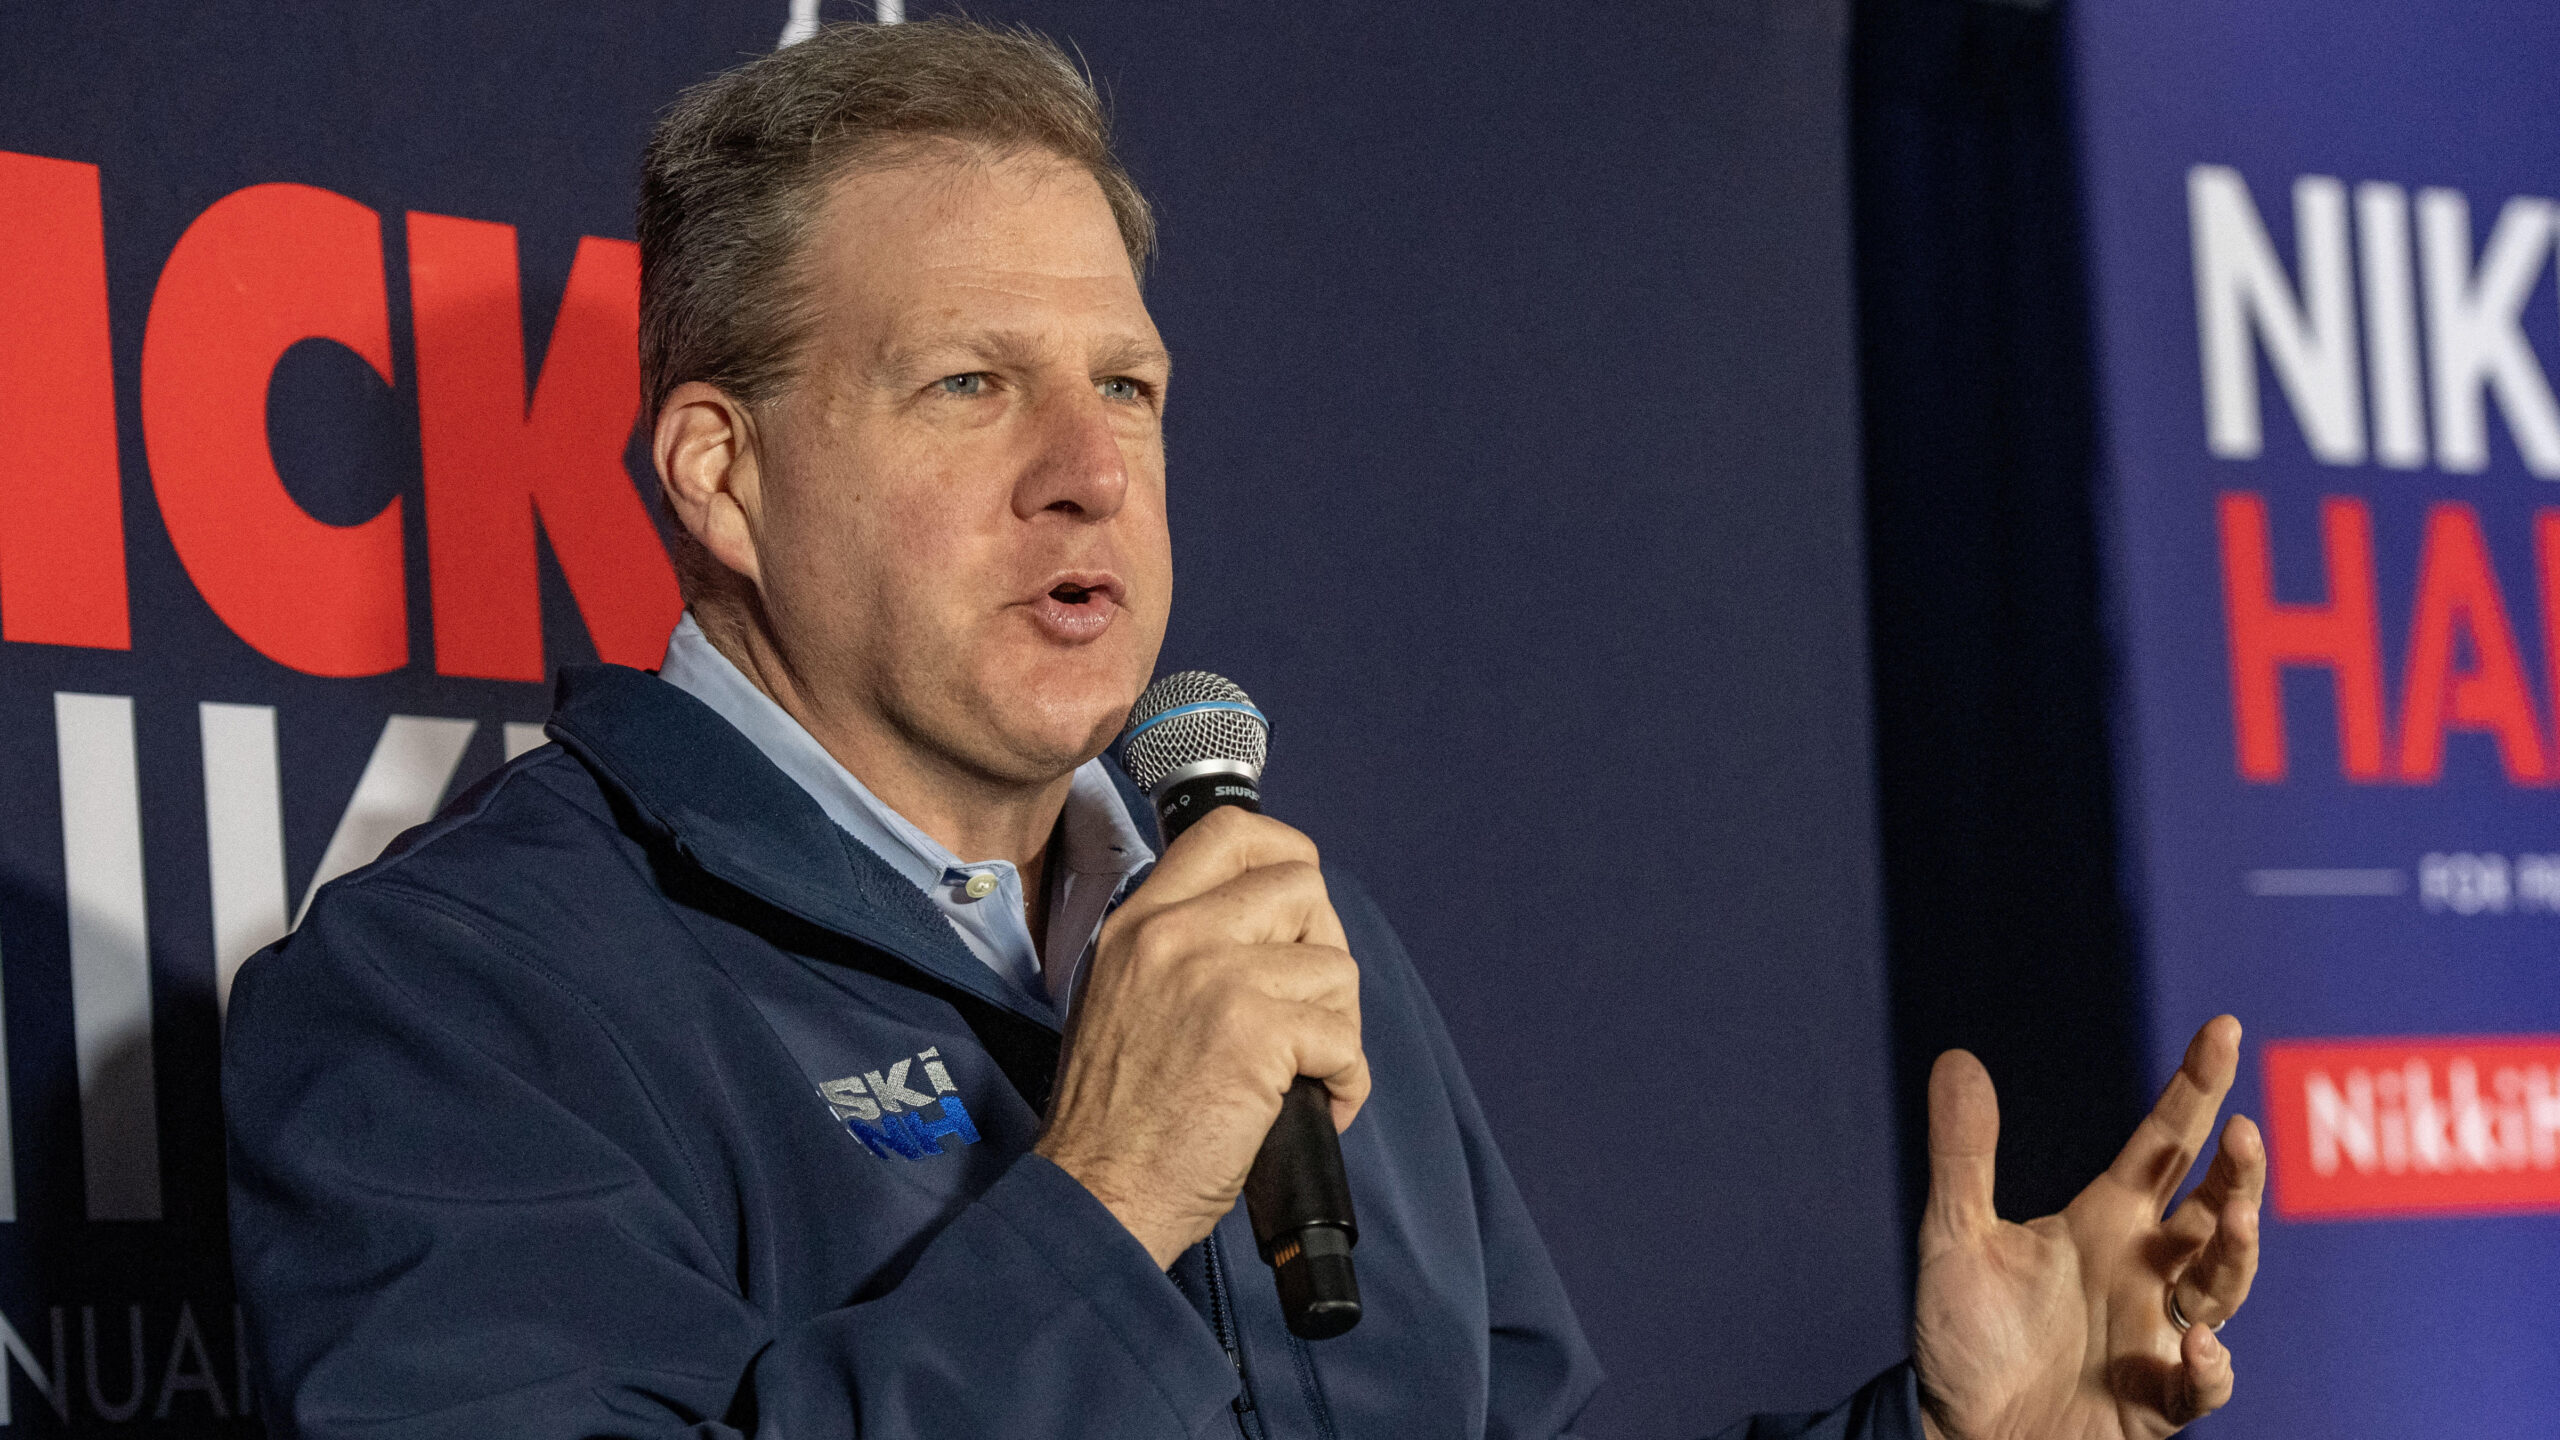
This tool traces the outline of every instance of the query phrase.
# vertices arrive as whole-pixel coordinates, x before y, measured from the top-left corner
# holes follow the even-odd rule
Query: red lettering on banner
[[[2287,1220],[2560,1210],[2560,1036],[2270,1042],[2263,1049],[2274,1205]]]
[[[2554,721],[2560,723],[2560,509],[2544,508],[2535,512],[2535,542],[2546,671],[2553,688],[2551,698]],[[2560,756],[2555,756],[2555,768],[2560,768]]]
[[[0,640],[127,650],[130,640],[99,175],[94,165],[0,152],[0,323],[0,427],[11,439],[10,478],[0,489]]]
[[[508,225],[411,213],[408,228],[437,670],[448,675],[539,681],[544,672],[535,529],[537,516],[602,659],[640,667],[655,666],[682,605],[671,566],[623,459],[641,402],[637,354],[638,253],[631,243],[587,237],[580,244],[529,404],[515,229]]]
[[[2402,778],[2426,783],[2440,779],[2446,729],[2486,732],[2494,737],[2508,779],[2533,784],[2548,777],[2539,720],[2477,516],[2468,505],[2448,502],[2432,507],[2427,518],[2404,683],[2399,755]],[[2473,663],[2456,669],[2457,633],[2468,641]]]
[[[2275,600],[2267,509],[2263,496],[2228,491],[2220,497],[2219,517],[2236,742],[2240,773],[2251,782],[2284,780],[2288,768],[2279,672],[2286,667],[2326,667],[2334,677],[2343,770],[2351,780],[2376,781],[2386,778],[2382,673],[2370,513],[2361,500],[2335,496],[2323,498],[2321,517],[2329,600],[2322,604],[2281,604]]]
[[[380,221],[373,210],[334,192],[294,184],[263,184],[233,193],[211,206],[183,234],[162,272],[150,312],[142,355],[142,416],[154,487],[168,533],[192,581],[216,614],[250,646],[292,669],[325,676],[376,675],[407,663],[407,637],[401,501],[396,498],[369,520],[343,528],[313,518],[288,494],[267,447],[266,387],[275,365],[291,346],[306,339],[328,339],[356,351],[389,383],[393,377]]]

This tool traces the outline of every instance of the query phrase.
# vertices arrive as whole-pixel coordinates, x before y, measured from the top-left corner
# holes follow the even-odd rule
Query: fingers
[[[1359,1011],[1359,975],[1357,964],[1346,950],[1309,944],[1275,943],[1236,948],[1222,953],[1222,963],[1237,965],[1258,993],[1278,1001],[1305,1004],[1357,1019]]]
[[[1218,1055],[1268,1086],[1275,1100],[1300,1073],[1324,1080],[1356,1109],[1367,1090],[1360,1045],[1360,972],[1356,960],[1342,948],[1295,942],[1239,944],[1204,938],[1181,918],[1193,907],[1182,907],[1139,931],[1130,944],[1098,957],[1080,1000],[1071,1044],[1105,1043],[1148,1048],[1192,1048]]]
[[[2183,1412],[2169,1417],[2182,1426],[2225,1405],[2233,1394],[2235,1381],[2230,1352],[2201,1320],[2180,1336],[2180,1373],[2184,1388],[2176,1409]]]
[[[2240,1027],[2235,1018],[2224,1014],[2207,1023],[2192,1040],[2181,1065],[2154,1106],[2107,1171],[2107,1177],[2119,1185],[2153,1199],[2155,1216],[2175,1193],[2211,1131],[2213,1120],[2236,1075]]]
[[[2247,1126],[2251,1142],[2258,1141],[2254,1125],[2237,1115],[2224,1128],[2224,1138],[2202,1182],[2173,1210],[2162,1226],[2175,1243],[2173,1259],[2181,1263],[2200,1252],[2213,1237],[2226,1201],[2246,1186],[2253,1207],[2264,1184],[2264,1158],[2262,1142],[2243,1147],[2234,1143],[2235,1126]],[[2254,1181],[2243,1154],[2244,1147],[2255,1163]]]
[[[1268,944],[1200,953],[1188,957],[1193,983],[1219,997],[1202,1001],[1195,1012],[1215,1017],[1211,1046],[1249,1065],[1274,1108],[1299,1076],[1315,1077],[1327,1086],[1338,1131],[1350,1124],[1370,1094],[1371,1080],[1362,1040],[1358,966],[1346,950],[1302,944]]]
[[[1167,849],[1147,879],[1122,908],[1148,910],[1178,904],[1212,890],[1258,867],[1294,863],[1312,868],[1320,864],[1317,849],[1305,835],[1274,819],[1233,806],[1219,807],[1200,819]]]
[[[1346,939],[1318,867],[1291,859],[1262,865],[1241,873],[1175,907],[1188,933],[1200,939],[1242,944],[1306,942],[1342,948]]]
[[[2201,1252],[2176,1281],[2178,1310],[2199,1325],[2210,1326],[2227,1321],[2247,1298],[2259,1259],[2259,1208],[2265,1182],[2266,1154],[2262,1137],[2248,1118],[2235,1115],[2225,1128],[2219,1153],[2207,1178],[2172,1217],[2170,1228],[2174,1234],[2199,1219],[2212,1228]]]
[[[1320,972],[1330,965],[1300,966],[1304,988],[1322,991],[1313,999],[1298,999],[1259,993],[1236,996],[1218,1011],[1220,1029],[1212,1044],[1249,1068],[1255,1088],[1268,1096],[1273,1114],[1299,1076],[1312,1077],[1326,1084],[1337,1131],[1348,1127],[1369,1096],[1372,1082],[1363,1044],[1355,991],[1351,1005],[1339,1005],[1337,987]],[[1298,988],[1284,980],[1284,988]]]
[[[1313,1010],[1292,1027],[1296,1033],[1296,1061],[1289,1074],[1279,1077],[1276,1094],[1284,1096],[1299,1075],[1312,1076],[1327,1086],[1336,1133],[1348,1128],[1371,1093],[1372,1077],[1361,1041],[1358,1018],[1330,1011]]]
[[[1366,1100],[1368,1078],[1358,1016],[1319,1005],[1282,1001],[1264,1001],[1235,1012],[1239,1037],[1256,1043],[1253,1053],[1267,1058],[1259,1065],[1260,1079],[1275,1103],[1301,1075],[1323,1080],[1339,1099]]]
[[[2205,1177],[2172,1217],[2173,1225],[2193,1212],[2209,1217],[2220,1213],[2229,1199],[2242,1196],[2253,1208],[2262,1196],[2266,1177],[2266,1153],[2255,1123],[2236,1114],[2224,1125],[2221,1143]]]
[[[1330,989],[1347,994],[1356,1005],[1358,971],[1318,871],[1290,862],[1251,870],[1180,904],[1133,915],[1126,906],[1105,923],[1099,952],[1085,989],[1096,996],[1132,985],[1167,983],[1190,987],[1208,984],[1219,967],[1242,967],[1238,973],[1291,998],[1310,998],[1297,978],[1321,955],[1335,962],[1322,968]]]
[[[1214,962],[1242,983],[1216,1010],[1226,1030],[1219,1043],[1231,1054],[1263,1056],[1261,1079],[1276,1103],[1298,1076],[1310,1076],[1326,1082],[1343,1125],[1365,1100],[1370,1088],[1358,1004],[1358,969],[1347,952],[1310,946],[1274,945],[1223,953]]]
[[[1138,929],[1163,930],[1165,942],[1183,946],[1220,943],[1247,944],[1300,941],[1342,948],[1347,938],[1323,880],[1314,845],[1294,829],[1229,806],[1210,813],[1177,841],[1151,875],[1105,923],[1104,944],[1113,947],[1115,935]]]
[[[1349,1125],[1370,1094],[1371,1076],[1361,1044],[1359,972],[1327,893],[1314,847],[1294,829],[1231,807],[1211,813],[1174,843],[1154,873],[1105,924],[1097,951],[1081,981],[1039,1151],[1096,1194],[1162,1264],[1199,1238],[1230,1208],[1285,1096],[1302,1075],[1323,1082],[1337,1128]]]
[[[1963,1236],[1997,1225],[1994,1192],[1999,1119],[1996,1093],[1985,1068],[1971,1053],[1959,1049],[1945,1052],[1937,1059],[1928,1082],[1930,1185],[1927,1216],[1930,1228],[1946,1235]]]

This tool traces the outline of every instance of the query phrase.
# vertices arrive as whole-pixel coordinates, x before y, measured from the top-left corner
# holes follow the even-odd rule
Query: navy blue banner
[[[2548,1322],[2560,1261],[2560,839],[2551,822],[2560,769],[2560,418],[2549,367],[2560,354],[2554,271],[2560,177],[2547,136],[2560,17],[2547,6],[2175,2],[2082,4],[2076,18],[2122,712],[2131,885],[2151,975],[2151,1059],[2163,1078],[2199,1020],[2229,1008],[2252,1027],[2242,1101],[2268,1120],[2274,1174],[2264,1279],[2233,1333],[2242,1397],[2218,1427],[2236,1435],[2540,1434],[2560,1383]]]

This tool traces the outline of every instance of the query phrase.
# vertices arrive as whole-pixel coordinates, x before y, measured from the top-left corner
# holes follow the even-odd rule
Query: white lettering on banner
[[[2357,230],[2375,458],[2390,468],[2417,469],[2427,465],[2428,449],[2422,399],[2417,304],[2412,264],[2409,202],[2402,186],[2368,181],[2356,187]]]
[[[100,1348],[95,1306],[81,1306],[84,1353],[84,1376],[87,1397],[94,1412],[110,1423],[126,1423],[137,1415],[145,1398],[144,1349],[145,1340],[141,1306],[129,1306],[127,1352],[129,1360],[129,1383],[123,1400],[107,1401],[100,1383]]]
[[[55,696],[75,1040],[88,1219],[155,1220],[161,1215],[151,984],[139,782],[130,697],[63,693]],[[241,962],[289,930],[276,714],[272,707],[208,702],[199,706],[216,992],[223,1009]],[[395,715],[388,718],[291,923],[296,923],[320,886],[373,860],[398,833],[433,818],[479,725],[471,720]],[[0,1221],[15,1220],[5,1051],[0,1049]],[[539,727],[509,725],[509,747],[541,742]]]
[[[2256,459],[2264,449],[2259,356],[2276,377],[2312,456],[2327,464],[2355,465],[2367,459],[2366,414],[2371,413],[2371,458],[2390,468],[2476,473],[2489,467],[2488,400],[2493,397],[2528,471],[2544,479],[2560,479],[2560,403],[2526,331],[2523,316],[2560,242],[2560,204],[2528,195],[2510,198],[2475,256],[2469,200],[2458,190],[2428,187],[2415,198],[2399,184],[2369,180],[2354,187],[2355,283],[2351,289],[2346,187],[2329,175],[2300,175],[2293,184],[2296,273],[2286,270],[2244,178],[2228,166],[2199,164],[2188,172],[2189,219],[2209,453],[2227,459]]]
[[[307,890],[289,923],[286,912],[287,883],[275,717],[272,707],[207,703],[200,706],[218,1004],[225,1013],[235,972],[248,956],[286,934],[306,911],[319,886],[369,862],[399,833],[434,816],[478,726],[474,721],[398,715],[389,717]]]
[[[396,715],[389,718],[293,920],[297,926],[321,886],[372,861],[398,834],[433,817],[478,726],[475,721]]]
[[[281,785],[275,710],[269,706],[204,702],[199,708],[218,1013],[225,1014],[236,970],[247,957],[285,933],[288,927]]]
[[[159,1397],[153,1412],[155,1419],[168,1419],[174,1398],[182,1391],[203,1393],[215,1418],[228,1418],[228,1407],[191,1305],[182,1302],[177,1326],[159,1388]]]
[[[2444,1066],[2444,1089],[2439,1096],[2434,1066],[2413,1057],[2398,1067],[2345,1069],[2342,1083],[2325,1070],[2313,1069],[2304,1078],[2309,1153],[2313,1171],[2324,1178],[2339,1173],[2342,1165],[2364,1174],[2548,1171],[2560,1167],[2560,1093],[2551,1070],[2542,1065],[2502,1066],[2493,1071],[2485,1094],[2474,1062],[2457,1057]]]
[[[2419,861],[2419,895],[2425,910],[2463,916],[2523,914],[2560,914],[2560,854],[2521,853],[2511,857],[2493,852],[2429,852]]]
[[[2554,208],[2550,201],[2519,196],[2507,202],[2474,268],[2468,203],[2458,191],[2431,188],[2419,195],[2418,212],[2438,464],[2450,472],[2477,472],[2487,468],[2488,452],[2483,387],[2494,390],[2527,468],[2541,478],[2560,478],[2560,410],[2543,371],[2519,326],[2522,312],[2551,254]]]
[[[2458,915],[2505,914],[2512,908],[2516,887],[2505,855],[2456,852],[2424,854],[2419,865],[2421,903],[2428,911],[2450,911]],[[2543,857],[2527,856],[2525,860],[2538,860]]]
[[[161,1212],[150,980],[138,778],[131,697],[62,693],[54,697],[69,931],[73,1016],[88,1217],[93,1220],[157,1220]]]
[[[13,1423],[8,1367],[13,1362],[62,1421],[69,1422],[69,1386],[64,1311],[58,1305],[50,1310],[52,1368],[49,1374],[5,1315],[0,1315],[0,1349],[5,1349],[5,1358],[0,1358],[0,1427]]]
[[[2324,1176],[2336,1173],[2340,1150],[2344,1150],[2357,1170],[2370,1171],[2379,1164],[2371,1080],[2367,1071],[2349,1071],[2344,1097],[2325,1072],[2313,1071],[2305,1083],[2311,1148],[2315,1171]]]
[[[549,742],[544,725],[539,723],[508,721],[502,725],[503,752],[506,759],[511,761]]]
[[[2189,171],[2190,227],[2211,454],[2227,458],[2254,458],[2263,448],[2253,334],[2264,348],[2315,456],[2331,464],[2357,464],[2365,458],[2344,188],[2332,177],[2303,176],[2295,184],[2294,205],[2303,290],[2298,299],[2239,173],[2228,167],[2200,164]]]
[[[2526,854],[2516,857],[2516,888],[2520,907],[2529,911],[2560,912],[2560,854]]]
[[[154,1305],[148,1325],[143,1304],[123,1305],[123,1325],[118,1327],[113,1306],[102,1326],[99,1305],[80,1304],[85,1398],[92,1416],[114,1425],[141,1419],[147,1405],[151,1419],[165,1420],[188,1403],[180,1398],[193,1393],[214,1419],[255,1413],[239,1308],[231,1307],[229,1387],[189,1302],[179,1302],[173,1330],[164,1325],[168,1312]],[[0,1315],[0,1428],[16,1422],[10,1372],[14,1367],[63,1424],[73,1423],[72,1365],[67,1343],[67,1307],[49,1306],[50,1367],[6,1315]],[[156,1389],[151,1383],[151,1360],[162,1332],[170,1336]],[[121,1371],[123,1396],[110,1400],[103,1381]]]

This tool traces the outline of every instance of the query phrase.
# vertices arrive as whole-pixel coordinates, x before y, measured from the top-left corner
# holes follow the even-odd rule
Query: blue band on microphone
[[[1174,718],[1201,712],[1226,711],[1247,715],[1263,726],[1267,734],[1271,724],[1263,713],[1249,703],[1227,700],[1211,700],[1176,706],[1164,711],[1128,731],[1121,739],[1124,745],[1159,725]]]

